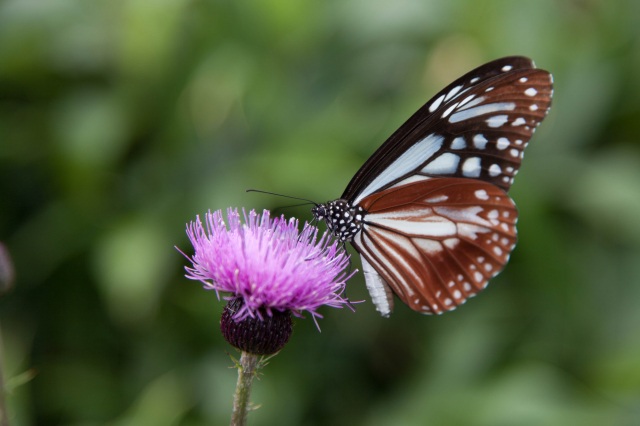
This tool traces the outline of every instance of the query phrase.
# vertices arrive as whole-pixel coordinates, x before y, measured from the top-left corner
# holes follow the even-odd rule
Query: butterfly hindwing
[[[397,186],[367,197],[361,204],[367,211],[363,230],[353,239],[353,245],[400,299],[415,310],[427,314],[440,313],[453,309],[486,287],[489,280],[503,269],[515,244],[517,212],[513,201],[498,187],[481,181],[456,178],[435,178]]]

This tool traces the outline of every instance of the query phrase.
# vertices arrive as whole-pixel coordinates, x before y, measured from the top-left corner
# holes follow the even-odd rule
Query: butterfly
[[[549,111],[553,90],[553,79],[549,72],[536,68],[531,58],[512,56],[491,61],[465,74],[438,93],[415,113],[383,143],[356,173],[339,199],[314,206],[311,210],[315,220],[326,222],[328,230],[342,243],[350,242],[361,256],[366,285],[376,309],[386,318],[393,310],[394,294],[412,309],[424,314],[439,314],[452,310],[485,288],[490,280],[504,268],[516,243],[517,208],[507,193],[519,169],[525,149],[535,130]]]

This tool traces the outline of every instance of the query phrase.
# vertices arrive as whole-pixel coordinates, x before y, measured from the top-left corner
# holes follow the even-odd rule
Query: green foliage
[[[369,303],[357,305],[357,311],[325,310],[319,334],[312,321],[297,321],[290,344],[264,368],[251,397],[261,408],[249,415],[252,425],[631,425],[640,422],[640,176],[640,64],[638,2],[558,1],[332,1],[96,0],[6,0],[0,4],[0,237],[15,262],[15,288],[0,300],[0,315],[10,416],[14,425],[207,425],[228,423],[236,375],[217,326],[223,303],[182,276],[186,261],[172,246],[189,251],[184,224],[208,210],[236,206],[273,209],[286,203],[281,199],[243,192],[252,187],[325,201],[339,195],[362,162],[403,120],[449,81],[480,63],[509,54],[529,55],[555,75],[555,97],[551,113],[535,136],[511,194],[520,208],[519,243],[507,268],[486,291],[458,310],[440,317],[423,317],[400,305],[390,319],[379,318]],[[349,297],[367,299],[360,276],[350,282]],[[310,219],[307,207],[275,211]]]

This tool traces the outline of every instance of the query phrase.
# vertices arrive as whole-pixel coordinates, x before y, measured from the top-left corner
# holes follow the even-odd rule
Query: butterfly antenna
[[[275,209],[278,210],[283,209],[296,207],[303,206],[311,204],[310,202],[306,202],[302,203],[299,203],[287,205],[281,206],[279,206]]]
[[[291,196],[286,195],[263,190],[253,189],[247,189],[246,192],[255,192],[265,194],[272,195],[280,197],[303,201],[307,204],[312,204],[318,207],[318,203],[314,202],[314,201],[302,198]],[[303,204],[298,204],[301,205],[305,205]]]

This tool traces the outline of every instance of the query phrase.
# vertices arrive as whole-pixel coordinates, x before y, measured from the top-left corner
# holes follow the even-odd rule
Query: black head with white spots
[[[312,214],[316,220],[322,220],[326,221],[327,227],[332,234],[342,242],[352,241],[353,237],[362,229],[364,215],[366,214],[365,210],[358,206],[354,206],[345,200],[339,199],[322,204],[319,204],[312,208]]]

